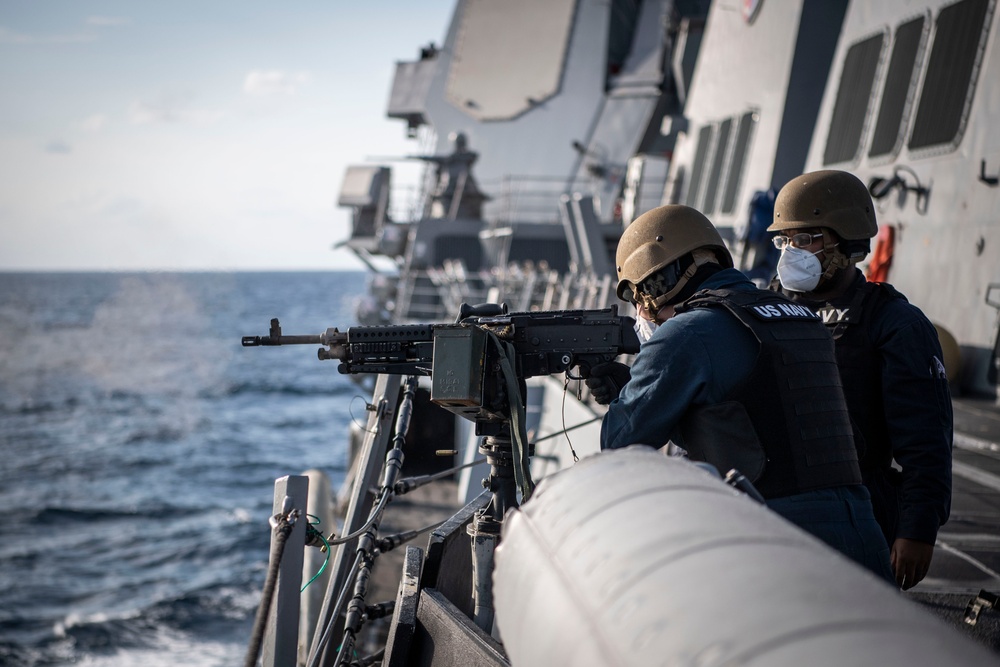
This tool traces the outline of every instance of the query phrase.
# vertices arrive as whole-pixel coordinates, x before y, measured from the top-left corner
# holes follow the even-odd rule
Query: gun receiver
[[[278,320],[273,318],[268,336],[247,336],[242,339],[243,346],[261,346],[299,344],[319,344],[327,347],[318,350],[319,359],[339,359],[339,372],[346,374],[372,373],[432,376],[431,401],[478,423],[510,418],[502,370],[504,357],[508,355],[517,380],[567,371],[579,365],[584,376],[593,365],[612,360],[619,355],[637,353],[639,346],[632,317],[618,315],[616,306],[598,310],[541,311],[507,314],[505,305],[487,304],[472,307],[463,304],[458,324],[418,324],[350,327],[345,333],[333,327],[318,335],[290,336],[282,334]]]

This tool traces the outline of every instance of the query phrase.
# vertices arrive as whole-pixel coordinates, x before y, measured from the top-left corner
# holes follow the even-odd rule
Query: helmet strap
[[[663,306],[668,304],[683,288],[694,275],[700,265],[693,261],[679,278],[675,286],[668,292],[655,298],[653,298],[643,295],[643,303],[647,310],[654,316]]]
[[[821,229],[823,235],[824,271],[820,279],[820,285],[831,279],[834,274],[840,269],[847,268],[853,264],[850,258],[839,250],[839,243],[826,228]]]

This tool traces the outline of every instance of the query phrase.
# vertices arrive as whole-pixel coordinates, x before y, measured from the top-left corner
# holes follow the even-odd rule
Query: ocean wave
[[[330,385],[323,383],[307,384],[300,381],[294,382],[288,382],[250,381],[234,383],[227,388],[226,393],[230,397],[234,396],[251,395],[259,396],[276,395],[301,396],[324,396],[328,397],[349,396],[353,393],[357,393],[357,387],[350,385]]]
[[[98,611],[73,611],[50,619],[48,625],[42,625],[42,618],[14,618],[0,621],[0,664],[23,667],[75,664],[110,666],[125,665],[212,665],[235,664],[242,657],[249,639],[250,625],[260,600],[259,581],[264,572],[242,567],[238,572],[228,572],[229,582],[204,585],[174,596],[151,601],[142,606]]]
[[[80,406],[82,402],[79,396],[71,395],[56,398],[50,395],[43,398],[38,398],[27,396],[7,396],[0,398],[0,415],[42,416],[52,413],[72,410]]]
[[[21,520],[25,522],[36,522],[42,525],[55,525],[67,523],[101,522],[123,520],[142,519],[146,518],[160,520],[191,515],[204,511],[204,508],[185,508],[177,506],[159,504],[141,508],[114,509],[106,508],[79,508],[60,506],[48,506],[37,509],[22,516]]]

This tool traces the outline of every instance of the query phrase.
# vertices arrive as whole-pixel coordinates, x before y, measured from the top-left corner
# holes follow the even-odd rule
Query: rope
[[[255,667],[263,641],[268,617],[277,584],[283,552],[288,538],[292,531],[297,514],[297,510],[291,510],[288,514],[271,517],[275,524],[271,557],[260,604],[257,613],[251,635],[251,642],[244,663],[244,667]]]

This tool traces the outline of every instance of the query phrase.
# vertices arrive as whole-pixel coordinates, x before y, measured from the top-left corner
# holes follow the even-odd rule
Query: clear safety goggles
[[[803,232],[788,236],[779,234],[772,238],[772,242],[777,249],[782,250],[789,245],[796,248],[805,248],[811,245],[815,239],[824,237],[822,233],[811,234]]]

